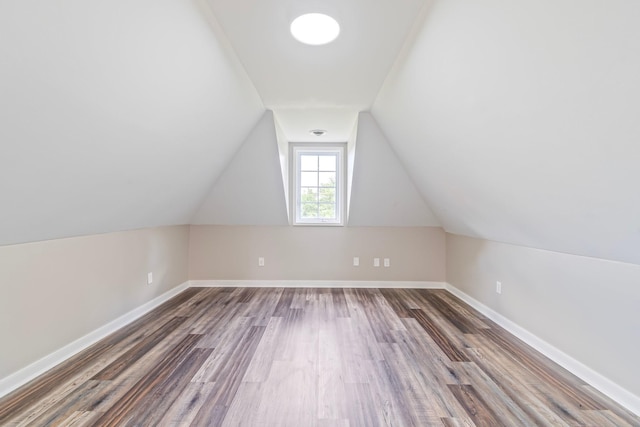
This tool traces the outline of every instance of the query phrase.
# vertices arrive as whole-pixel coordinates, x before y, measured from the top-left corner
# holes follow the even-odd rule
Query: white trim
[[[68,359],[114,332],[134,321],[180,293],[189,287],[189,282],[187,281],[170,290],[99,328],[44,357],[14,373],[0,380],[0,397],[4,396]]]
[[[191,280],[189,283],[191,287],[266,287],[271,288],[275,287],[292,288],[408,288],[431,289],[445,289],[446,282],[420,281],[346,281],[324,280]]]
[[[592,386],[618,403],[640,416],[640,397],[634,394],[597,372],[507,318],[450,284],[445,282],[445,289],[471,306],[521,340]]]
[[[346,211],[345,209],[346,199],[345,195],[346,187],[346,175],[347,175],[345,158],[346,154],[346,143],[324,143],[320,144],[308,143],[290,143],[290,155],[292,176],[291,183],[292,208],[291,217],[293,226],[345,226]],[[320,155],[326,153],[336,156],[337,163],[336,168],[336,220],[320,219],[304,219],[300,217],[300,206],[301,202],[300,198],[301,168],[300,156],[304,154],[311,154]]]

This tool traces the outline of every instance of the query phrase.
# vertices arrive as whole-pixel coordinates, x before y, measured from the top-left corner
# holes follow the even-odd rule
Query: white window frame
[[[346,178],[347,174],[345,157],[346,153],[346,144],[291,144],[291,150],[290,157],[291,161],[290,170],[292,175],[290,180],[291,184],[290,193],[292,195],[291,212],[292,224],[298,226],[344,226],[346,198]],[[336,187],[336,219],[324,219],[320,218],[308,219],[301,218],[301,191],[300,187],[301,173],[300,163],[299,159],[302,154],[328,154],[326,153],[337,154]]]

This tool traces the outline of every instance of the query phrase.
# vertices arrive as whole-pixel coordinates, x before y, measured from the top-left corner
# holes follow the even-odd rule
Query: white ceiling
[[[358,112],[369,110],[415,20],[420,14],[427,0],[224,0],[207,0],[220,24],[267,108],[274,110],[285,133],[292,140],[298,140],[311,129],[320,128],[328,130],[327,141],[347,140],[353,127],[341,125],[346,121],[353,123]],[[289,32],[290,23],[299,15],[311,12],[325,13],[335,18],[341,26],[341,33],[333,43],[321,46],[309,46],[296,41]]]
[[[275,111],[275,117],[289,142],[346,142],[354,129],[358,118],[358,111],[347,107],[340,108],[293,108],[279,109]],[[321,136],[313,135],[310,130],[318,129],[327,131],[327,133]]]

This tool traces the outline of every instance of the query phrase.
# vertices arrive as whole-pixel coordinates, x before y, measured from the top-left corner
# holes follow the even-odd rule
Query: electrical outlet
[[[353,257],[353,266],[359,266],[359,257]]]
[[[384,258],[384,267],[390,267],[390,259],[388,258]]]
[[[259,257],[258,260],[258,266],[262,267],[265,266],[265,261],[264,257]]]
[[[373,263],[374,267],[380,267],[380,259],[378,258],[374,258]]]
[[[499,281],[497,281],[496,284],[496,292],[497,294],[501,294],[502,292],[502,283]]]
[[[150,285],[153,283],[153,276],[152,272],[149,272],[147,278],[147,284]]]

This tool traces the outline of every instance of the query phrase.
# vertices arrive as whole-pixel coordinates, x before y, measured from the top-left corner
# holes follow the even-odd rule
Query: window
[[[337,225],[343,225],[344,165],[344,146],[329,146],[315,147],[300,145],[294,145],[292,158],[294,164],[293,190],[294,196],[293,211],[294,224]]]

